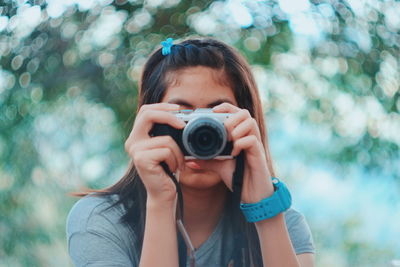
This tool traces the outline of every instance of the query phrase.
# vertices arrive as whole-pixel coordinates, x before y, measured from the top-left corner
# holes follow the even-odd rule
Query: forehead
[[[214,102],[221,100],[226,100],[222,102],[229,102],[237,106],[237,104],[233,90],[224,71],[201,66],[190,67],[167,74],[167,87],[166,92],[161,102],[173,102],[177,99],[186,101],[196,108],[199,107],[205,107]]]

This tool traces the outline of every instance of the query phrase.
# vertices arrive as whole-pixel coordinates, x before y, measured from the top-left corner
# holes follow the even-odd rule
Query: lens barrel
[[[219,155],[225,147],[227,140],[227,135],[226,130],[222,122],[212,117],[205,116],[193,119],[189,121],[184,130],[182,136],[182,140],[185,147],[189,154],[197,158],[202,159],[211,159]]]

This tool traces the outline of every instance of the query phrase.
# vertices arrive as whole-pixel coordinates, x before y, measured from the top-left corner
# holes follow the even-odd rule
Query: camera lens
[[[221,141],[213,128],[208,126],[202,126],[197,129],[193,134],[192,138],[193,142],[192,142],[194,147],[196,151],[202,151],[207,152],[211,150],[216,147],[220,146]]]
[[[225,146],[226,142],[226,131],[224,127],[223,123],[211,117],[201,117],[192,120],[188,123],[184,130],[182,135],[183,143],[188,153],[197,158],[202,159],[211,159],[218,155],[222,151]]]

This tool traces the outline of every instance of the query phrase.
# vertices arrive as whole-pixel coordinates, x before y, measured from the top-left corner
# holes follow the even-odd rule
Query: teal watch
[[[256,222],[271,218],[286,210],[290,208],[292,200],[291,195],[285,184],[278,179],[279,178],[272,177],[272,182],[275,190],[272,196],[266,198],[256,203],[241,203],[240,207],[245,217],[248,222]]]

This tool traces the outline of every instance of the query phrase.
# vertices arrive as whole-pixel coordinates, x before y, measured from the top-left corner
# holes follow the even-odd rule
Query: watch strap
[[[265,198],[260,201],[256,203],[241,203],[240,207],[245,217],[248,222],[256,222],[274,217],[275,216],[290,208],[292,200],[291,195],[285,184],[278,179],[279,178],[272,177],[272,182],[275,190],[273,194],[269,197]]]

